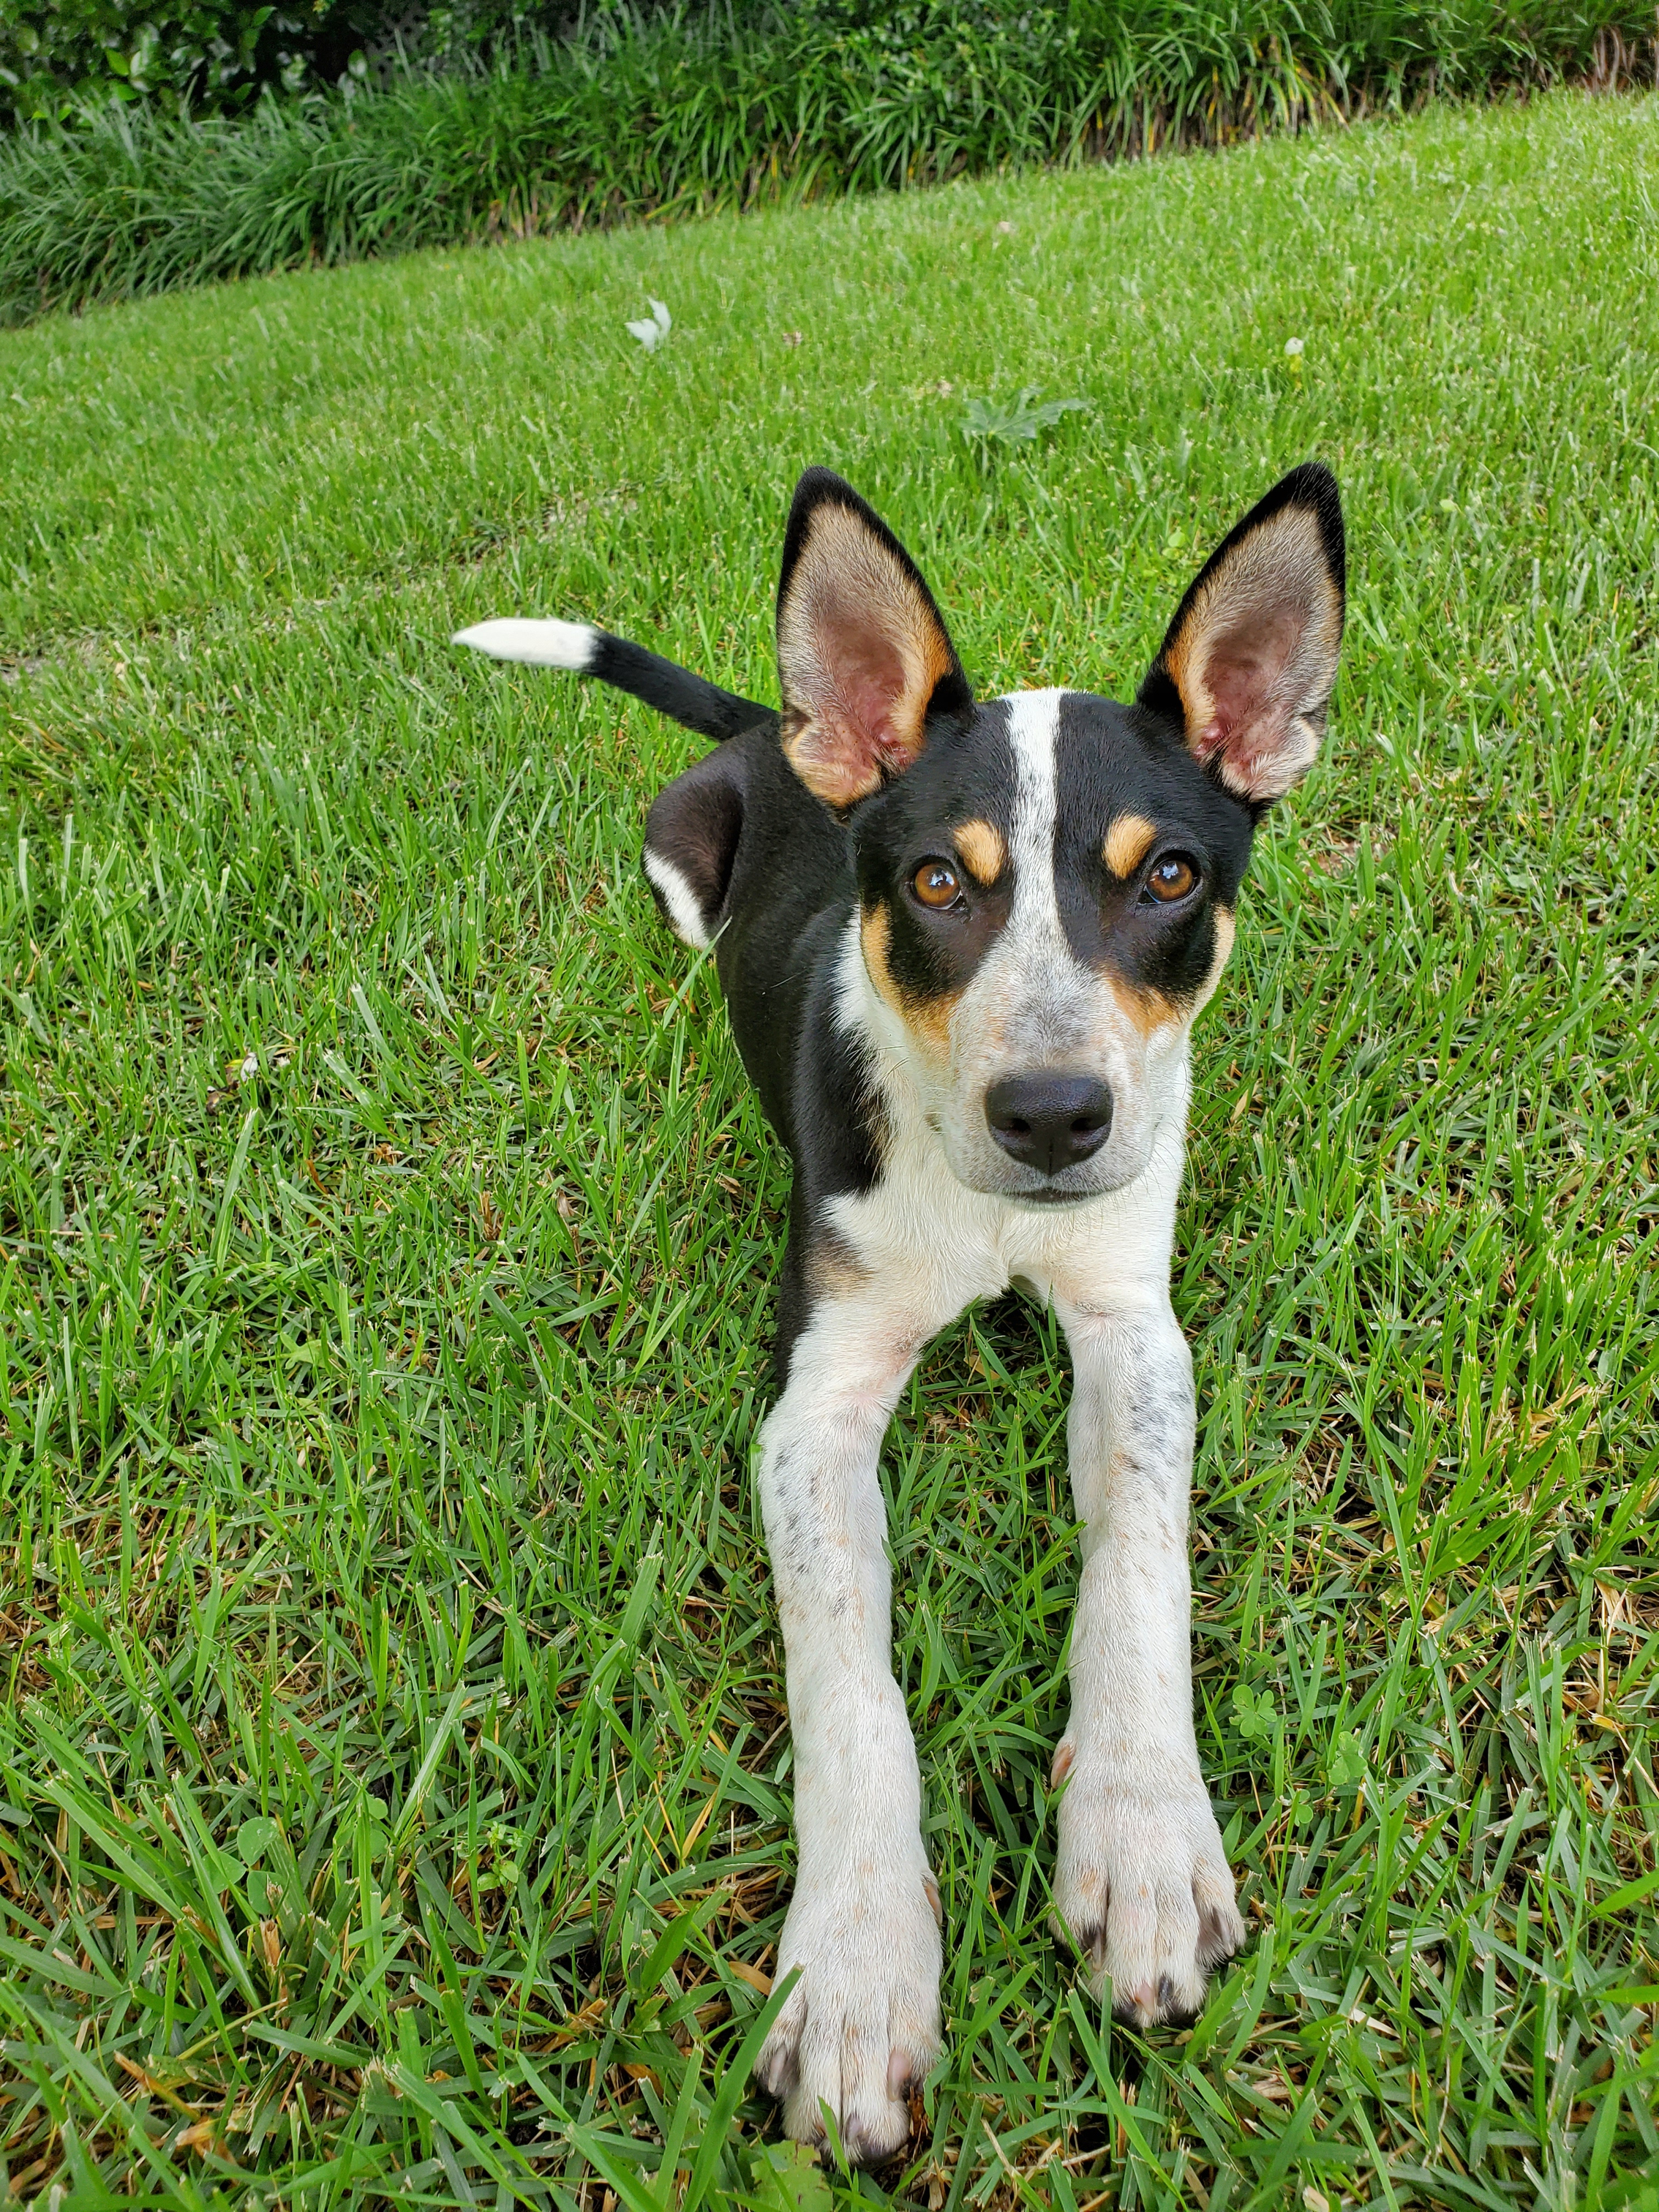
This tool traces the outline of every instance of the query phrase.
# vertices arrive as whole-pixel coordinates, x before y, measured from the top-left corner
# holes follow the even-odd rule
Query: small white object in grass
[[[666,337],[672,327],[672,318],[665,302],[648,297],[647,302],[652,311],[651,318],[627,321],[626,329],[639,341],[647,352],[653,352]]]
[[[246,1084],[258,1073],[258,1065],[257,1055],[250,1052],[240,1063],[237,1071],[238,1084]]]
[[[1301,356],[1304,350],[1304,340],[1299,337],[1293,337],[1285,341],[1284,349],[1285,356],[1292,359]]]

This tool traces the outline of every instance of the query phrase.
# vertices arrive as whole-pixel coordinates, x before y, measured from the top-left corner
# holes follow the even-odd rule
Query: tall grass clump
[[[261,104],[242,118],[199,118],[160,106],[113,106],[20,128],[0,145],[0,317],[14,322],[47,308],[425,245],[907,185],[997,167],[1141,155],[1170,144],[1205,144],[1409,103],[1436,92],[1467,94],[1589,74],[1610,83],[1634,64],[1654,27],[1641,0],[1079,0],[1014,13],[981,0],[918,0],[875,11],[852,0],[811,0],[747,18],[720,7],[647,16],[613,8],[562,40],[533,35],[492,67],[406,76],[386,90]]]

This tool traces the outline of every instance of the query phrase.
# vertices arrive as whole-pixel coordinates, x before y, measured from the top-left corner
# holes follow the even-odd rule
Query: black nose
[[[1112,1095],[1105,1085],[1093,1077],[1042,1071],[1001,1079],[987,1091],[985,1103],[986,1117],[996,1143],[1015,1159],[1053,1176],[1088,1158],[1102,1146],[1109,1132],[1113,1111]]]

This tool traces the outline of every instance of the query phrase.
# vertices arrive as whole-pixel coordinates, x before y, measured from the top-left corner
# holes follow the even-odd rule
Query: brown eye
[[[955,903],[961,896],[957,877],[950,864],[939,858],[930,858],[923,862],[916,871],[913,882],[915,895],[923,905],[934,909],[943,909]]]
[[[1196,866],[1188,856],[1179,854],[1167,854],[1156,861],[1148,874],[1146,887],[1152,896],[1161,902],[1175,902],[1187,896],[1197,884],[1198,877]]]

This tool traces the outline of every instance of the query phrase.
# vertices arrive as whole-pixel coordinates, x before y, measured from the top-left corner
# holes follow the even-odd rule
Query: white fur
[[[644,867],[648,878],[661,895],[677,933],[689,946],[705,951],[713,941],[703,919],[702,911],[688,880],[678,865],[646,846],[644,852]]]
[[[803,1973],[762,2055],[760,2075],[784,2097],[789,2132],[815,2140],[827,2100],[850,2153],[878,2158],[904,2140],[903,2075],[924,2070],[937,2049],[939,1946],[919,1826],[920,1774],[890,1659],[890,1589],[877,1462],[891,1410],[922,1348],[968,1304],[1016,1283],[1055,1306],[1069,1337],[1076,1377],[1068,1445],[1085,1560],[1071,1654],[1073,1709],[1058,1764],[1068,1773],[1060,1809],[1056,1905],[1096,1977],[1140,2023],[1197,2008],[1207,1971],[1243,1938],[1219,1835],[1198,1765],[1192,1712],[1187,1518],[1194,1431],[1191,1360],[1170,1306],[1168,1284],[1189,1092],[1188,1018],[1147,1035],[1065,940],[1054,878],[1057,692],[1010,702],[1018,787],[1011,846],[1015,882],[1009,924],[955,1011],[945,1066],[877,989],[854,916],[841,949],[837,1018],[867,1046],[884,1104],[883,1171],[872,1190],[831,1199],[825,1215],[843,1271],[822,1290],[793,1354],[787,1388],[763,1430],[757,1478],[783,1624],[796,1764],[799,1871],[780,1949],[779,1972]],[[1116,1114],[1085,1195],[1058,1208],[1023,1200],[1006,1158],[974,1138],[987,1085],[1007,1068],[1035,1062],[1099,1069],[1113,1086]]]
[[[948,1316],[890,1283],[822,1304],[793,1347],[788,1385],[762,1431],[757,1480],[786,1647],[787,1696],[794,1753],[799,1871],[780,1947],[777,1976],[803,1971],[760,2056],[760,2076],[785,2102],[787,2128],[800,2140],[823,2140],[819,2102],[828,2101],[849,2155],[871,2162],[892,2152],[908,2133],[903,2081],[925,2075],[939,2050],[941,1949],[933,1887],[920,1833],[921,1789],[914,1745],[890,1658],[890,1580],[877,1461],[894,1404],[922,1345]]]
[[[1016,768],[1016,793],[1010,856],[1015,876],[1015,901],[1008,930],[1028,932],[1052,951],[1067,952],[1060,921],[1054,867],[1054,838],[1058,806],[1056,741],[1063,690],[1052,689],[1015,695],[1003,702],[1009,708],[1008,733]]]
[[[1191,1706],[1186,1520],[1193,1438],[1190,1359],[1167,1299],[1168,1268],[1182,1158],[1180,1128],[1170,1129],[1134,1182],[1053,1212],[966,1188],[951,1170],[915,1088],[884,1067],[889,1136],[881,1182],[867,1194],[833,1200],[828,1217],[849,1267],[844,1284],[822,1297],[793,1351],[787,1389],[763,1428],[757,1479],[786,1644],[788,1704],[795,1747],[799,1871],[780,1949],[778,1972],[804,1972],[762,2055],[761,2075],[784,2100],[791,2134],[819,2139],[819,2100],[828,2100],[851,2154],[879,2158],[904,2139],[903,2077],[922,2074],[938,2049],[939,1942],[921,1835],[918,1763],[890,1661],[890,1589],[877,1463],[891,1411],[921,1350],[971,1300],[1019,1284],[1055,1304],[1068,1334],[1078,1380],[1069,1431],[1072,1474],[1085,1560],[1072,1645],[1073,1710],[1063,1750],[1072,1773],[1060,1811],[1057,1906],[1094,1973],[1141,2022],[1198,2007],[1207,1970],[1243,1937],[1218,1832],[1199,1768]],[[859,953],[852,935],[843,954],[843,1003]]]
[[[500,618],[484,622],[454,634],[451,642],[476,649],[496,659],[582,672],[591,666],[599,633],[591,626],[553,619]]]
[[[1127,1288],[1103,1270],[1092,1282],[1077,1277],[1055,1299],[1072,1351],[1075,1382],[1068,1427],[1070,1473],[1085,1554],[1071,1648],[1072,1713],[1055,1765],[1066,1785],[1059,1812],[1056,1908],[1102,1985],[1109,1980],[1115,2005],[1144,2027],[1166,2014],[1197,2011],[1209,1967],[1237,1949],[1243,1934],[1220,1836],[1199,1765],[1192,1711],[1188,1515],[1194,1435],[1191,1359],[1162,1285]]]

